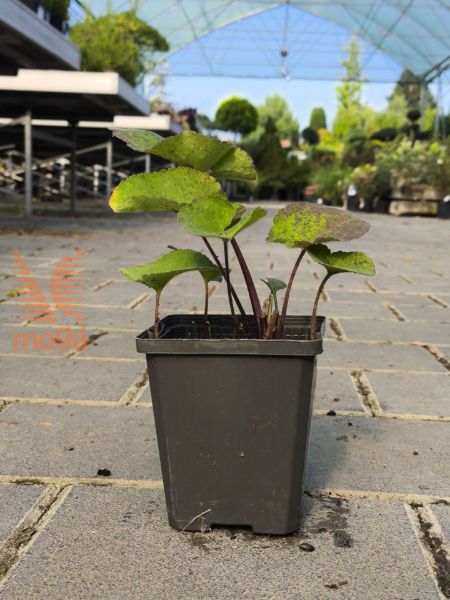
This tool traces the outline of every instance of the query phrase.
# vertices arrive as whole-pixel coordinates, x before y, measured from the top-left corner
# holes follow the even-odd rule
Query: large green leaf
[[[346,272],[354,273],[369,276],[375,275],[375,267],[371,258],[362,252],[344,252],[340,251],[332,252],[326,245],[315,245],[308,248],[308,254],[314,261],[324,266],[329,274],[334,274]]]
[[[242,205],[231,203],[224,198],[216,196],[212,196],[202,200],[196,200],[182,208],[178,214],[178,222],[185,230],[194,235],[205,237],[215,237],[227,240],[233,239],[239,232],[248,227],[267,214],[266,211],[258,207],[246,214],[242,214]]]
[[[256,179],[256,171],[252,159],[246,152],[230,143],[221,141],[216,138],[202,135],[192,131],[187,131],[177,135],[163,138],[149,131],[120,129],[114,131],[114,135],[123,140],[135,150],[151,153],[178,165],[187,166],[203,171],[210,171],[212,175],[226,179],[247,180]]]
[[[109,203],[114,212],[169,211],[178,211],[183,206],[195,199],[202,199],[212,195],[222,195],[220,184],[212,177],[197,170],[185,167],[180,167],[149,173],[143,173],[131,176],[119,184],[112,193]]]
[[[291,248],[297,247],[306,248],[311,245],[332,241],[346,241],[358,238],[365,234],[369,230],[370,226],[367,222],[347,211],[342,209],[304,202],[299,202],[287,206],[279,211],[274,218],[272,227],[269,233],[268,241],[281,243]]]
[[[133,267],[120,269],[120,271],[125,278],[135,282],[141,283],[153,289],[158,293],[162,291],[169,281],[176,276],[191,271],[198,271],[206,282],[213,281],[221,281],[221,276],[219,270],[206,256],[199,252],[188,249],[182,249],[180,250],[174,250],[164,255],[155,261],[142,265],[138,265]]]
[[[128,146],[139,152],[150,153],[152,147],[163,139],[161,136],[153,132],[139,129],[123,129],[119,128],[113,130],[113,135],[118,138],[127,143]]]

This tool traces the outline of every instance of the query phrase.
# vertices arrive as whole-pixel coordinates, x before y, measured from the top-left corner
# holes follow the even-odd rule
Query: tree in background
[[[258,114],[256,108],[247,100],[240,97],[234,96],[223,101],[219,106],[216,112],[215,121],[217,127],[226,131],[230,131],[236,134],[246,135],[254,131],[258,123]]]
[[[70,33],[71,40],[80,48],[82,69],[89,71],[114,71],[118,73],[133,86],[137,85],[153,65],[148,55],[156,51],[163,52],[170,50],[166,39],[160,35],[158,31],[139,18],[133,11],[119,13],[110,13],[100,17],[86,16],[85,20],[73,26]]]
[[[407,110],[421,109],[420,103],[421,89],[421,78],[408,69],[406,67],[402,72],[400,77],[396,84],[392,93],[389,99],[389,103],[394,99],[399,96],[403,97],[406,103]],[[435,108],[436,104],[434,99],[426,84],[424,84],[424,107],[430,107]]]
[[[258,107],[259,122],[264,128],[268,120],[272,120],[280,139],[285,140],[289,140],[293,146],[297,146],[299,139],[299,123],[294,117],[290,109],[288,104],[284,98],[278,95],[272,95],[267,97],[263,104]]]
[[[321,107],[314,107],[311,112],[309,126],[317,131],[321,129],[326,129],[327,127],[325,110]]]
[[[264,132],[261,137],[256,156],[254,156],[256,166],[258,170],[258,186],[262,197],[271,198],[275,197],[277,191],[284,187],[285,183],[284,177],[287,158],[286,152],[282,147],[278,131],[274,120],[268,118],[264,127]]]
[[[341,63],[345,70],[340,85],[336,87],[337,95],[337,110],[333,128],[334,133],[338,139],[342,139],[348,136],[352,132],[365,130],[370,122],[374,120],[374,113],[373,109],[362,103],[363,82],[364,78],[360,63],[360,50],[359,45],[355,38],[351,38],[349,46],[346,49],[348,53],[348,57],[344,60]]]
[[[312,146],[319,144],[320,140],[320,136],[317,130],[310,126],[310,127],[305,128],[302,132],[302,137],[304,141],[308,144]]]

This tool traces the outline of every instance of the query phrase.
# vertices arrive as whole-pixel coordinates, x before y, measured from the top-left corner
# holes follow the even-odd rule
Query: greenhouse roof
[[[361,62],[366,78],[372,81],[394,81],[402,68],[408,68],[415,74],[421,76],[434,75],[450,63],[450,0],[287,0],[280,2],[267,0],[142,0],[138,4],[138,15],[158,29],[167,39],[171,47],[167,60],[169,73],[173,75],[204,75],[242,77],[277,77],[311,79],[338,79],[341,70],[340,61],[345,55],[344,47],[353,33],[361,43]],[[134,5],[133,0],[111,0],[113,10],[124,10]],[[91,5],[95,14],[105,13],[107,0],[93,0]]]

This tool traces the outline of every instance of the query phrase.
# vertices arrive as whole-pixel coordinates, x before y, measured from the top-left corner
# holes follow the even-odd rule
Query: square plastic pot
[[[257,534],[290,534],[299,528],[304,473],[307,455],[315,377],[316,357],[322,350],[324,319],[319,317],[319,331],[317,340],[309,341],[309,317],[289,317],[286,322],[286,340],[233,339],[233,324],[229,316],[210,315],[208,331],[201,316],[173,315],[160,321],[160,339],[154,339],[150,330],[137,337],[137,351],[146,354],[169,524],[178,530],[205,531],[215,525],[249,527]],[[211,338],[199,339],[207,330]]]

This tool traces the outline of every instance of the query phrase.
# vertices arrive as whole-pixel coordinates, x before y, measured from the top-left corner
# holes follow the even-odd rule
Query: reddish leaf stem
[[[315,340],[317,332],[317,310],[320,297],[325,285],[328,280],[332,275],[332,273],[327,273],[321,282],[316,295],[313,308],[311,319],[311,340]]]
[[[228,245],[228,241],[223,239],[225,265],[226,279],[228,299],[231,313],[232,315],[236,337],[239,337],[239,323],[236,317],[232,295],[231,290],[231,280],[229,264]]]
[[[277,335],[278,338],[282,338],[284,335],[285,324],[287,313],[288,304],[291,290],[297,271],[302,260],[307,250],[306,249],[302,249],[293,267],[286,290],[283,303]]]
[[[224,279],[227,280],[227,276],[225,270],[220,261],[217,255],[206,237],[202,237],[202,238],[212,257],[216,265]],[[242,316],[246,317],[245,311],[234,288],[230,281],[230,287],[231,293]]]
[[[246,283],[254,316],[255,317],[258,335],[258,339],[263,337],[263,330],[262,323],[263,315],[258,295],[257,294],[255,285],[249,269],[243,255],[235,238],[232,238],[231,242],[242,271],[244,279]]]

